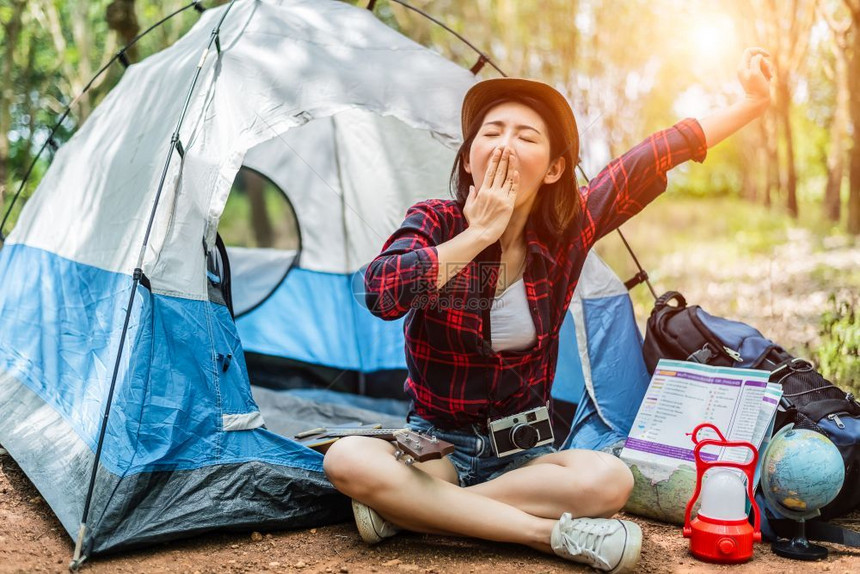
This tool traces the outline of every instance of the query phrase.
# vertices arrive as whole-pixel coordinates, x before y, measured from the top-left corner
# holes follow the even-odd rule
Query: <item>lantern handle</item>
[[[741,470],[747,476],[747,495],[754,512],[754,529],[753,538],[754,542],[761,542],[760,521],[760,511],[753,492],[754,473],[758,460],[758,452],[755,446],[748,442],[740,441],[727,441],[717,427],[710,423],[704,423],[697,426],[692,433],[687,433],[696,445],[693,451],[697,473],[695,490],[685,509],[685,517],[683,531],[684,537],[690,537],[692,533],[691,524],[691,515],[692,509],[701,492],[703,475],[710,469],[717,466],[722,467],[735,468]],[[716,446],[729,448],[740,447],[748,448],[752,454],[751,460],[746,463],[740,463],[728,461],[704,461],[701,456],[701,450],[708,446]],[[717,433],[721,440],[713,439],[698,440],[698,433],[704,428],[709,428]]]
[[[692,441],[696,444],[699,444],[700,440],[698,437],[699,432],[704,429],[708,428],[715,432],[721,441],[728,441],[717,426],[712,423],[703,423],[696,426],[692,433],[686,433],[685,432],[686,436],[691,436]]]

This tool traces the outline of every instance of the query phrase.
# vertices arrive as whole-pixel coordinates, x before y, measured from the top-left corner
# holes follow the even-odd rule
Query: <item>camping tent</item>
[[[298,527],[343,519],[349,507],[324,478],[321,456],[286,438],[302,422],[384,416],[250,387],[243,350],[367,374],[403,367],[402,324],[376,321],[353,295],[357,276],[415,200],[446,194],[445,180],[459,135],[458,105],[475,76],[378,22],[372,13],[337,1],[243,1],[206,12],[190,32],[169,48],[132,67],[71,140],[60,149],[0,254],[0,441],[28,475],[74,539],[86,506],[90,515],[80,544],[84,556],[218,528]],[[561,399],[590,405],[577,416],[580,426],[596,426],[622,437],[646,375],[630,304],[622,284],[598,258],[591,256],[564,328],[555,393]],[[243,162],[280,183],[296,210],[302,240],[299,254],[235,250],[233,290],[240,299],[269,268],[266,257],[288,263],[289,272],[279,277],[237,322],[214,294],[206,264],[231,185]],[[219,52],[203,51],[218,25]],[[604,432],[588,447],[607,440]]]

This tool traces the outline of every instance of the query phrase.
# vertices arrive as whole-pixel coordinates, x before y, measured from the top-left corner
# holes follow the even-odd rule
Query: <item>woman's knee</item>
[[[616,457],[606,453],[599,453],[606,463],[606,469],[604,479],[607,483],[612,485],[611,492],[608,502],[610,508],[616,511],[621,510],[626,503],[633,489],[634,483],[633,474],[625,463]]]
[[[634,483],[633,476],[627,465],[617,458],[605,453],[595,452],[594,454],[597,458],[588,476],[585,490],[595,498],[591,500],[599,500],[606,509],[606,514],[613,514],[622,508],[626,503],[632,491]]]
[[[380,471],[376,462],[379,456],[388,454],[380,451],[378,440],[365,437],[352,436],[341,438],[330,446],[325,455],[323,462],[323,468],[328,479],[338,490],[352,497],[360,497],[368,492],[384,487],[385,473]]]

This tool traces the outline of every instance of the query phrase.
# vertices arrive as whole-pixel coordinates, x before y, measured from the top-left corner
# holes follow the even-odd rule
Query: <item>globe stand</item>
[[[805,519],[801,518],[796,521],[797,526],[794,537],[790,540],[785,539],[781,540],[777,540],[772,543],[772,549],[775,554],[784,557],[797,560],[812,561],[824,559],[828,556],[828,549],[823,546],[810,543],[805,534]]]

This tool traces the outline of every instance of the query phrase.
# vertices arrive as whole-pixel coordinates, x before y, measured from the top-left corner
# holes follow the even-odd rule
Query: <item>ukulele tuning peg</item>
[[[438,437],[437,439],[436,435],[431,435],[430,437],[430,441],[433,443],[437,443],[438,441]]]
[[[395,451],[394,454],[396,460],[400,461],[404,454],[404,452],[403,451],[398,449],[398,450]]]
[[[405,465],[410,466],[411,466],[414,464],[415,460],[411,456],[407,456],[403,461]]]

